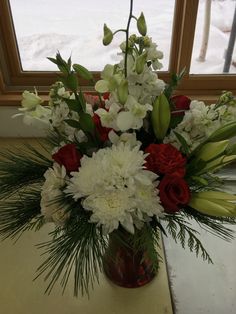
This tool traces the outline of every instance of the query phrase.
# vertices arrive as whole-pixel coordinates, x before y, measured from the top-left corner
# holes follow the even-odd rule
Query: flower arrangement
[[[131,0],[130,12],[127,28],[112,32],[105,23],[103,45],[109,45],[117,31],[124,32],[126,39],[120,46],[121,61],[114,65],[107,64],[101,74],[101,79],[95,82],[91,73],[81,65],[72,63],[70,57],[66,62],[58,52],[55,58],[48,58],[56,64],[61,72],[57,82],[50,89],[48,106],[43,106],[43,101],[36,91],[23,93],[22,107],[19,113],[27,124],[41,123],[49,130],[44,153],[29,145],[17,151],[0,152],[3,158],[0,162],[0,234],[4,237],[14,237],[29,229],[39,230],[45,222],[55,222],[55,228],[50,241],[41,245],[49,255],[38,271],[38,275],[45,273],[50,280],[47,291],[50,292],[57,280],[62,276],[61,284],[65,289],[72,267],[75,273],[75,293],[88,292],[102,269],[103,257],[108,245],[108,237],[122,238],[122,233],[138,252],[142,247],[149,251],[154,269],[158,268],[158,241],[160,233],[168,234],[208,262],[213,262],[197,236],[198,232],[190,225],[193,220],[210,232],[226,240],[232,239],[232,232],[226,225],[236,223],[236,196],[223,191],[223,181],[218,177],[216,172],[236,159],[236,145],[230,143],[229,139],[236,135],[236,101],[231,92],[223,92],[217,103],[210,106],[182,95],[173,95],[173,91],[184,74],[174,75],[168,84],[159,78],[155,71],[161,68],[162,53],[147,34],[146,22],[143,13],[137,18],[132,13],[133,1]],[[78,80],[78,75],[94,84],[96,93],[88,94],[82,92]],[[129,34],[130,20],[136,20],[139,35]]]

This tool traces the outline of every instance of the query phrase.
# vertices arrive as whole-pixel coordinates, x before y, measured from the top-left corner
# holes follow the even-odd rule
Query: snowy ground
[[[129,9],[129,0],[112,1],[108,0],[93,1],[75,0],[11,0],[13,15],[23,68],[25,70],[55,70],[54,66],[45,57],[54,56],[58,49],[66,59],[72,53],[73,61],[88,67],[92,70],[101,70],[106,63],[113,63],[120,59],[117,55],[119,43],[123,40],[124,35],[118,36],[109,47],[105,47],[101,44],[103,23],[106,22],[112,30],[125,27]],[[224,61],[224,54],[227,47],[236,0],[213,0],[209,44],[206,61],[202,63],[197,60],[201,45],[205,0],[200,0],[199,13],[192,60],[191,73],[222,73]],[[159,46],[164,53],[164,70],[167,70],[170,47],[172,23],[175,0],[134,0],[134,14],[138,15],[143,10],[148,24],[148,33]],[[231,66],[230,72],[236,73],[236,67]],[[131,28],[135,31],[135,22]]]

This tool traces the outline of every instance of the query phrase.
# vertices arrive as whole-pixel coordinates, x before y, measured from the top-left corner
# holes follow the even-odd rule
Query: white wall
[[[21,117],[11,118],[14,114],[18,113],[17,108],[17,107],[7,107],[2,106],[4,107],[0,107],[0,137],[43,137],[45,133],[41,130],[33,126],[28,126],[24,124]]]

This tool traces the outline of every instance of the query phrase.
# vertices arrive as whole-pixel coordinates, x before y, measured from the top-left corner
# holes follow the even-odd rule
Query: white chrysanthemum
[[[109,233],[118,228],[120,222],[130,233],[134,233],[134,229],[133,220],[131,214],[135,207],[134,199],[130,197],[126,194],[118,190],[114,190],[110,192],[110,191],[98,194],[93,194],[86,198],[82,203],[84,208],[93,212],[90,221],[97,224],[102,226],[104,233]]]
[[[163,210],[160,203],[156,187],[157,185],[157,175],[152,172],[145,170],[144,166],[146,154],[139,150],[139,146],[132,147],[128,144],[122,142],[109,148],[101,149],[90,158],[84,156],[81,160],[81,166],[78,172],[72,172],[72,177],[65,191],[74,197],[72,198],[77,199],[82,198],[84,208],[92,212],[91,221],[103,226],[103,229],[108,232],[118,228],[119,223],[130,232],[134,232],[134,221],[145,221],[147,216],[160,215]]]
[[[63,225],[64,223],[69,217],[69,213],[66,212],[66,208],[64,204],[62,205],[58,200],[62,198],[63,194],[62,190],[65,186],[66,178],[67,180],[66,171],[63,165],[61,168],[57,163],[54,163],[53,168],[49,168],[44,175],[45,179],[46,179],[42,188],[41,197],[41,212],[44,216],[47,221],[54,221],[56,224]]]

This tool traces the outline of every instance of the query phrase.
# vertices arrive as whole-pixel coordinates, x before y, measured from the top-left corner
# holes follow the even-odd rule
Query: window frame
[[[185,67],[186,73],[176,91],[179,94],[183,94],[207,101],[214,101],[222,90],[230,90],[236,95],[236,75],[232,74],[216,74],[212,75],[190,74],[189,75],[197,15],[199,0],[176,0],[175,5],[171,46],[169,68],[167,72],[158,72],[158,76],[166,82],[170,80],[172,73],[179,73]],[[15,106],[20,104],[21,96],[22,91],[26,89],[32,90],[36,86],[40,93],[47,98],[49,87],[57,78],[57,73],[53,72],[23,71],[21,65],[10,5],[9,0],[2,0],[0,3],[0,105],[8,106],[13,105]],[[80,79],[80,84],[85,91],[93,92],[93,86],[89,86],[87,81]],[[100,78],[100,72],[93,72],[95,81]]]

